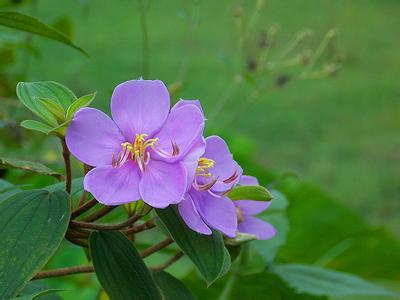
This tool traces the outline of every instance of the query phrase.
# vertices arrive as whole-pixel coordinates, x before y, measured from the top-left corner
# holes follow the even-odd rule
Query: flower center
[[[209,177],[213,175],[209,172],[209,169],[213,168],[215,164],[215,161],[207,158],[202,157],[202,158],[199,159],[197,168],[196,173],[197,176]]]
[[[134,143],[125,142],[121,144],[122,149],[116,159],[113,154],[112,161],[112,166],[117,167],[123,165],[129,158],[133,161],[137,162],[138,165],[141,171],[144,172],[145,168],[148,163],[150,159],[150,154],[148,150],[149,147],[153,148],[159,140],[156,138],[151,138],[146,140],[147,134],[136,134],[136,137]]]

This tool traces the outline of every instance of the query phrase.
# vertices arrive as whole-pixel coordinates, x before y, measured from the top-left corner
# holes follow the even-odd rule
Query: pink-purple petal
[[[183,163],[186,169],[187,173],[187,189],[189,189],[192,185],[193,184],[197,169],[198,163],[199,158],[203,155],[205,148],[205,139],[201,136],[197,138],[197,139],[193,144],[191,148],[182,160],[181,162]]]
[[[244,215],[255,215],[260,213],[268,208],[272,202],[273,201],[265,201],[245,200],[236,200],[238,201],[234,201],[235,206],[239,207],[239,208]]]
[[[242,233],[252,234],[256,236],[258,240],[266,240],[271,238],[276,235],[277,232],[275,228],[270,224],[260,219],[250,216],[245,216],[245,220],[238,225],[238,231]]]
[[[195,231],[202,234],[210,235],[213,233],[210,229],[205,223],[197,211],[191,198],[189,194],[185,194],[184,198],[178,205],[178,209],[181,216],[184,221],[188,227],[194,231]]]
[[[111,165],[113,155],[118,156],[121,149],[121,145],[125,140],[119,129],[113,121],[105,113],[93,108],[82,108],[76,113],[67,130],[66,135],[66,142],[69,149],[74,156],[79,160],[90,166],[94,166]]]
[[[181,99],[172,107],[171,111],[173,111],[175,109],[182,107],[186,105],[194,105],[198,107],[204,116],[204,112],[202,108],[201,104],[199,100],[187,100]]]
[[[142,177],[139,186],[140,194],[144,202],[145,202],[151,206],[158,208],[164,208],[171,204],[176,204],[182,200],[186,190],[187,180],[187,176],[185,166],[179,162],[177,163],[168,163],[151,159],[142,175]]]
[[[206,138],[206,149],[203,157],[214,160],[215,164],[209,171],[213,176],[218,178],[218,182],[213,186],[212,190],[216,192],[223,192],[231,188],[236,185],[239,180],[242,173],[242,169],[233,158],[228,146],[225,141],[221,138],[217,136],[211,136]],[[224,181],[236,174],[238,175],[237,179],[224,184]]]
[[[167,89],[161,80],[131,80],[120,84],[114,90],[111,101],[111,107],[112,117],[121,130],[128,141],[133,142],[135,138],[135,134],[147,134],[150,136],[161,128],[165,121],[168,115],[170,106],[170,97]]]
[[[230,238],[236,236],[237,222],[236,210],[234,205],[230,199],[226,197],[215,197],[210,194],[206,192],[200,192],[193,190],[190,193],[196,208],[199,213],[206,224],[215,229],[220,231]]]
[[[246,186],[254,186],[259,185],[258,179],[256,177],[247,175],[242,175],[238,183],[241,185]]]
[[[198,107],[194,105],[184,105],[182,107],[172,110],[162,128],[156,135],[158,141],[156,148],[161,150],[163,152],[172,155],[173,153],[173,143],[177,145],[179,149],[179,153],[170,159],[167,160],[174,161],[180,159],[188,152],[195,141],[202,135],[204,127],[204,118]]]
[[[140,179],[137,166],[132,162],[128,161],[123,166],[115,168],[111,166],[106,166],[96,167],[87,173],[84,179],[84,189],[89,192],[101,203],[108,205],[118,205],[140,200],[139,189],[139,181]]]

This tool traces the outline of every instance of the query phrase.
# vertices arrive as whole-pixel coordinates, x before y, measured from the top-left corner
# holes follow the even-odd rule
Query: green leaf
[[[192,294],[188,288],[179,280],[174,277],[166,272],[162,271],[160,272],[153,272],[153,277],[156,283],[160,290],[164,300],[174,300],[179,299],[192,300],[196,299]]]
[[[38,101],[39,101],[55,116],[58,121],[63,122],[65,119],[65,113],[63,108],[55,101],[51,99],[38,97]]]
[[[96,92],[81,97],[73,102],[68,109],[66,115],[66,120],[71,120],[76,112],[80,109],[80,108],[89,106],[92,102],[94,99],[96,95]]]
[[[171,205],[165,209],[155,209],[158,215],[172,237],[181,249],[193,262],[209,285],[222,275],[227,268],[227,264],[230,264],[230,257],[228,262],[229,254],[224,245],[222,236],[218,231],[213,231],[212,235],[202,235],[188,228],[180,216],[175,205]]]
[[[230,199],[235,200],[249,200],[266,201],[270,201],[272,200],[272,196],[269,191],[265,188],[261,186],[237,186],[227,195]]]
[[[338,297],[359,295],[368,296],[395,296],[395,293],[384,288],[366,281],[359,277],[348,273],[340,272],[322,268],[317,266],[297,264],[288,264],[284,265],[275,265],[272,271],[278,275],[297,291],[303,293],[308,293],[313,295],[322,296]]]
[[[16,193],[20,191],[16,186],[2,179],[0,179],[0,201],[4,200]]]
[[[15,297],[27,283],[48,261],[57,249],[61,242],[68,226],[70,210],[69,195],[63,191],[58,191],[53,193],[43,190],[31,190],[18,193],[0,202],[0,299]]]
[[[20,125],[25,128],[29,130],[31,130],[38,131],[43,133],[48,134],[53,130],[53,127],[38,121],[34,120],[23,120]]]
[[[33,17],[16,12],[6,11],[0,11],[0,25],[39,35],[43,37],[51,39],[60,42],[69,46],[77,50],[86,55],[88,54],[81,48],[77,46],[64,34]]]
[[[55,177],[59,179],[63,179],[63,175],[55,171],[40,163],[21,160],[8,158],[0,157],[0,169],[3,168],[10,168],[21,169],[27,171],[33,172],[38,174],[51,176]]]
[[[132,243],[121,233],[117,231],[109,231],[107,232],[93,232],[90,236],[89,240],[90,250],[96,275],[100,283],[111,299],[116,299],[120,300],[129,299],[161,299],[159,292],[149,271]]]
[[[35,281],[30,281],[21,292],[19,296],[12,299],[19,300],[25,300],[37,299],[56,300],[60,300],[62,299],[59,295],[55,294],[58,292],[65,291],[67,290],[56,289],[54,289],[50,288],[47,284],[45,284],[43,280],[33,280]]]
[[[46,107],[38,98],[42,98],[51,99],[55,101],[66,112],[70,106],[77,98],[71,90],[64,86],[56,82],[48,81],[42,82],[22,82],[18,83],[16,90],[17,95],[21,102],[30,110],[35,114],[47,122],[53,127],[59,126],[57,121],[53,115]]]

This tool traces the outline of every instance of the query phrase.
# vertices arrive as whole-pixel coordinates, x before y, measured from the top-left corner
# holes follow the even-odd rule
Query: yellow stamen
[[[209,169],[213,168],[215,163],[214,160],[202,157],[202,158],[199,159],[197,168],[196,173],[197,176],[200,176],[209,177],[213,175],[209,172]]]

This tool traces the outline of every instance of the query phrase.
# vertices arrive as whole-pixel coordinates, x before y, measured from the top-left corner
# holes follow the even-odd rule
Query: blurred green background
[[[340,259],[331,266],[373,278],[400,279],[398,272],[389,268],[400,264],[400,258],[382,263],[381,269],[368,273],[368,254],[392,255],[384,249],[400,249],[391,234],[400,236],[400,192],[399,169],[400,163],[400,38],[400,2],[396,0],[329,0],[203,1],[145,1],[144,9],[137,1],[124,0],[66,1],[38,0],[19,5],[18,10],[29,13],[69,34],[75,42],[89,53],[89,58],[63,45],[37,37],[32,37],[32,44],[40,53],[37,57],[18,51],[15,64],[4,68],[3,72],[9,76],[30,81],[54,80],[67,85],[79,95],[99,91],[93,106],[109,111],[109,99],[114,86],[122,81],[141,77],[162,79],[174,92],[173,99],[200,99],[209,118],[208,132],[218,132],[229,139],[233,150],[248,174],[279,174],[275,178],[293,173],[302,180],[313,183],[337,200],[333,200],[315,188],[290,189],[296,199],[289,213],[293,225],[302,224],[302,231],[293,233],[289,239],[296,249],[286,246],[280,259],[290,261],[300,258],[305,262],[310,262],[366,223],[387,229],[373,231],[373,235],[389,236],[390,243],[374,240],[368,235],[358,237],[376,249],[381,242],[382,251],[361,254],[363,247],[358,248],[360,259]],[[346,215],[346,222],[338,224],[339,217],[323,228],[330,232],[337,230],[343,234],[339,237],[327,239],[319,245],[312,244],[319,239],[309,218],[314,211],[330,217]],[[310,72],[315,78],[302,78],[307,65],[290,65],[290,59],[300,57],[307,61],[326,38],[332,28],[338,33],[329,41]],[[43,161],[54,162],[57,145],[50,141],[41,153],[30,154]],[[282,60],[282,55],[297,36],[304,32],[311,33]],[[145,10],[148,46],[144,48],[141,9]],[[299,246],[308,229],[313,242]],[[304,202],[308,214],[296,213],[295,207],[301,208]],[[27,159],[27,149],[21,149],[16,155]],[[331,203],[321,210],[319,205],[322,198]],[[257,65],[260,55],[265,58],[264,65]],[[339,70],[330,72],[329,66],[339,66]],[[148,64],[144,63],[143,49],[148,57]],[[283,190],[292,183],[283,182]],[[307,253],[311,244],[316,248]]]
[[[234,15],[240,4],[245,22],[253,17],[257,1],[149,1],[147,5],[149,78],[158,78],[169,84],[183,80],[183,89],[174,97],[201,99],[207,115],[212,115],[214,107],[224,98],[225,105],[210,122],[210,126],[227,130],[254,144],[254,153],[249,153],[261,165],[271,169],[293,171],[301,177],[316,183],[348,206],[356,209],[370,222],[384,225],[400,235],[399,202],[400,186],[398,174],[400,163],[400,121],[399,81],[400,75],[400,3],[395,0],[342,0],[334,1],[324,0],[280,1],[268,0],[260,10],[248,34],[248,41],[241,60],[243,67],[257,50],[257,38],[273,26],[279,27],[267,61],[275,61],[299,31],[310,29],[314,34],[299,47],[307,50],[315,48],[329,29],[336,28],[338,32],[336,39],[327,50],[343,56],[344,64],[335,77],[309,80],[298,80],[297,67],[281,69],[264,77],[267,84],[275,81],[278,76],[288,76],[290,82],[282,88],[271,87],[261,92],[255,102],[242,108],[251,87],[244,84],[232,89],[238,57],[236,52],[239,36]],[[74,41],[89,52],[89,58],[56,43],[35,37],[33,42],[41,50],[41,59],[31,59],[28,74],[28,80],[54,80],[64,83],[82,94],[98,90],[95,106],[108,110],[110,94],[114,86],[122,81],[143,76],[140,7],[136,1],[121,0],[111,1],[66,1],[38,0],[34,10],[36,16],[50,24],[67,18]]]

